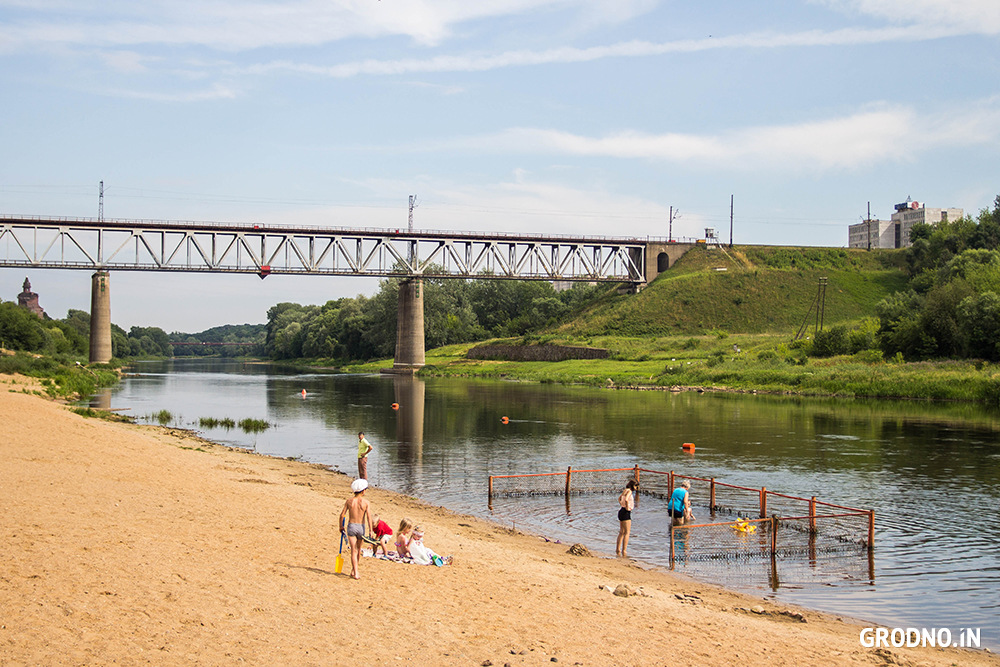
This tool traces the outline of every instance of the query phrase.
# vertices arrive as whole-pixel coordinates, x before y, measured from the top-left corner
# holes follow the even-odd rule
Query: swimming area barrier
[[[758,556],[783,556],[804,555],[814,558],[817,553],[871,551],[874,547],[874,511],[776,492],[763,487],[755,488],[726,483],[713,478],[705,478],[643,468],[637,465],[631,468],[574,469],[570,465],[565,472],[495,475],[488,476],[488,497],[491,505],[494,497],[543,496],[569,496],[601,493],[618,494],[631,479],[639,482],[639,495],[666,500],[681,481],[689,481],[693,509],[708,510],[710,520],[670,528],[670,560],[742,559]]]

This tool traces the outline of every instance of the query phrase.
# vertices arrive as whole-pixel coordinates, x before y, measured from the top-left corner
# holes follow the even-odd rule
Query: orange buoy
[[[306,389],[302,389],[301,392],[301,394],[303,398],[306,397],[307,393]]]
[[[399,404],[397,403],[393,403],[390,407],[394,410],[398,410],[399,408]]]
[[[693,443],[685,443],[682,445],[682,449],[686,451],[693,452],[695,449],[695,444]]]
[[[509,422],[509,418],[506,416],[502,416],[501,419],[501,423],[506,424],[510,423]]]

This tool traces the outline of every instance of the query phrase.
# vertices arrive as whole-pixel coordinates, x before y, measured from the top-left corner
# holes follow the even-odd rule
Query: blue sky
[[[728,241],[730,197],[734,198],[733,242],[845,247],[848,225],[866,216],[886,218],[908,196],[934,207],[960,207],[975,215],[1000,193],[1000,4],[995,0],[492,0],[293,0],[282,2],[219,0],[0,0],[0,213],[97,217],[99,181],[105,185],[105,217],[388,227],[406,226],[408,195],[417,194],[416,226],[424,229],[666,236],[670,206],[680,211],[673,236],[697,238],[712,226]],[[264,322],[267,307],[284,300],[310,304],[376,290],[377,282],[365,279],[113,273],[112,320],[119,323],[193,332],[224,323]],[[37,269],[27,274],[49,315],[63,318],[68,308],[89,309],[89,273]],[[0,269],[0,299],[14,300],[25,276],[23,270]]]

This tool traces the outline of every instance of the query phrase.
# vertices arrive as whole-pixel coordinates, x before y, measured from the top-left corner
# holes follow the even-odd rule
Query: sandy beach
[[[456,559],[449,567],[417,566],[363,558],[360,582],[334,569],[340,538],[336,522],[352,480],[318,465],[266,457],[207,443],[183,431],[113,422],[76,415],[68,407],[29,393],[35,386],[25,378],[0,376],[2,563],[0,567],[0,665],[343,665],[364,663],[411,665],[735,665],[1000,665],[999,657],[984,651],[930,648],[863,648],[858,639],[864,623],[724,590],[622,559],[573,555],[568,547],[373,487],[365,495],[393,529],[404,515],[425,527],[427,545]],[[622,597],[611,591],[623,583],[634,594]]]

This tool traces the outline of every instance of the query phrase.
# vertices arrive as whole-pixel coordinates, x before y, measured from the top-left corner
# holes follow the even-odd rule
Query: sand
[[[565,546],[373,487],[366,495],[393,527],[404,514],[425,527],[425,542],[440,553],[454,555],[455,563],[440,569],[363,558],[359,581],[334,570],[339,541],[337,522],[351,479],[320,466],[211,445],[185,431],[104,421],[75,414],[68,407],[32,394],[30,380],[0,375],[1,472],[0,481],[0,665],[344,665],[361,663],[399,665],[748,665],[999,665],[997,656],[984,651],[926,648],[863,648],[858,640],[862,623],[720,589],[621,559],[572,555]],[[622,598],[610,592],[621,583],[637,594]]]

